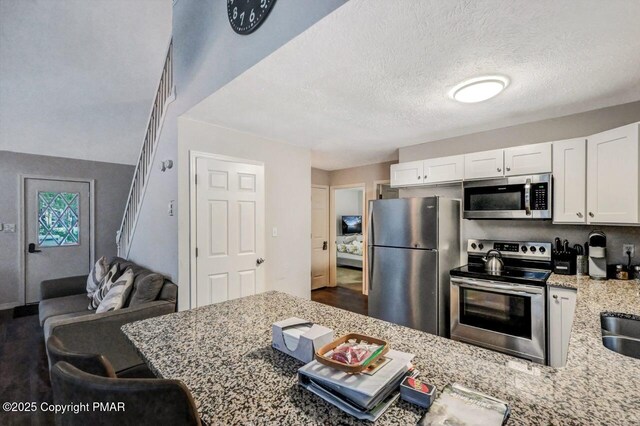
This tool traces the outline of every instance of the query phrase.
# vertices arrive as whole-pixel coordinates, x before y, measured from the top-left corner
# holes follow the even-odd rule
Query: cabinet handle
[[[506,167],[506,171],[510,171],[512,169],[510,167]]]
[[[558,295],[556,294],[555,293],[552,297],[557,300],[558,299]]]
[[[582,216],[584,215],[580,212],[577,212],[576,215],[580,218],[584,217]]]
[[[595,215],[591,212],[589,212],[589,216],[593,218],[594,216]]]
[[[497,171],[500,172],[503,170],[501,168],[497,168]]]
[[[427,180],[428,175],[424,175],[424,179]]]
[[[421,178],[420,174],[418,177],[417,175],[417,179],[420,180]]]

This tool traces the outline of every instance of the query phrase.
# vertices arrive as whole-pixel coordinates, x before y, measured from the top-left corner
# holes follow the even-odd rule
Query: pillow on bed
[[[356,235],[350,235],[352,236],[347,236],[343,237],[343,242],[346,244],[348,244],[354,241],[356,241],[357,237]]]

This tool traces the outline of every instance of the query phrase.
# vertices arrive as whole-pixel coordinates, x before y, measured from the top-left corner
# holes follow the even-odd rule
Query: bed
[[[337,236],[337,266],[344,266],[362,269],[363,263],[362,259],[363,251],[363,239],[362,235],[351,235],[347,236]]]

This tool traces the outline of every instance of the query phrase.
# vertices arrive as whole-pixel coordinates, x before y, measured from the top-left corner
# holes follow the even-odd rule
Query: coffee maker
[[[590,233],[588,238],[589,242],[589,274],[590,278],[600,280],[607,280],[606,245],[606,237],[603,231],[595,230]]]

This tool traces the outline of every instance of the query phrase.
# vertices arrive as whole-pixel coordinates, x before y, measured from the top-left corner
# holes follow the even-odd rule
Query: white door
[[[34,303],[40,300],[40,282],[44,280],[89,274],[91,266],[91,241],[90,182],[84,182],[27,178],[24,183],[25,271],[25,303]]]
[[[553,189],[554,193],[553,204],[553,223],[586,223],[587,218],[586,209],[586,138],[578,138],[553,142]]]
[[[472,179],[496,177],[502,177],[504,173],[503,169],[504,159],[504,149],[503,149],[467,154],[465,156],[464,175],[465,179]]]
[[[606,223],[637,224],[639,220],[639,134],[640,122],[625,126],[588,137],[587,147],[587,196],[588,218],[589,223]]]
[[[454,182],[461,181],[464,177],[464,155],[459,155],[455,156],[451,156],[431,159],[423,161],[424,175],[424,183]]]
[[[200,157],[196,162],[196,283],[195,307],[197,307],[263,292],[265,288],[264,272],[265,240],[264,209],[264,166]]]
[[[390,172],[390,182],[392,187],[415,185],[422,184],[423,178],[423,161],[414,161],[410,162],[405,162],[391,165]]]
[[[547,173],[552,171],[552,143],[541,143],[508,148],[504,150],[504,156],[505,176],[522,175],[528,174]]]
[[[329,187],[325,186],[313,185],[311,202],[312,206],[312,224],[311,247],[312,251],[311,268],[311,286],[312,290],[330,285],[329,284],[329,273],[330,253],[328,249],[329,233]]]

